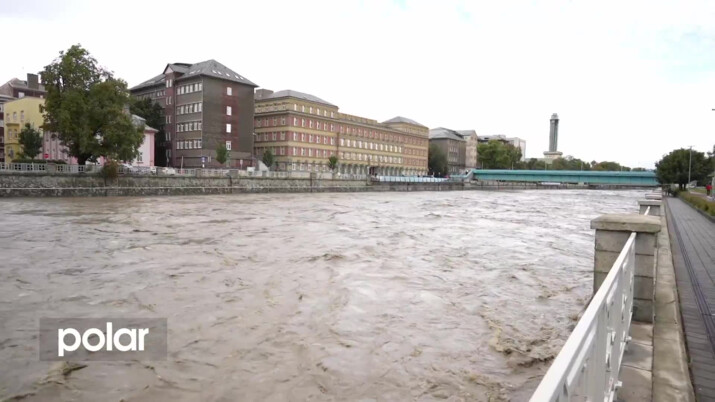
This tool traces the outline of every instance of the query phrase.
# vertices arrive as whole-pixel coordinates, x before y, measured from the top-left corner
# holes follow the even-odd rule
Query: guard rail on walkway
[[[557,401],[562,402],[577,399],[609,402],[613,401],[620,386],[619,375],[624,352],[630,339],[629,333],[633,309],[636,232],[632,232],[611,269],[554,361],[531,398],[531,402]],[[650,214],[650,206],[645,210],[645,215]]]
[[[431,183],[444,182],[449,179],[443,178],[426,177],[410,176],[377,176],[372,179],[380,182],[386,182],[409,183]]]

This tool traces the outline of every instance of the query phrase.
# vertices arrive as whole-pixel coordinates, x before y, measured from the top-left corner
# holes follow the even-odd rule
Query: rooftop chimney
[[[255,93],[255,99],[262,99],[266,98],[272,94],[273,94],[273,91],[272,90],[264,89],[257,89]]]
[[[27,76],[27,84],[28,88],[36,90],[40,89],[39,88],[38,74],[32,74],[28,73]]]

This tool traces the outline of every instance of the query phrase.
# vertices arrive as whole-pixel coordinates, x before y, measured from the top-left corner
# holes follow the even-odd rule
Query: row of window
[[[20,113],[20,122],[24,122],[25,118],[24,111],[23,109]],[[12,115],[12,120],[13,122],[17,122],[17,112],[13,112]],[[11,117],[9,113],[8,113],[6,114],[5,115],[5,120],[9,122],[10,122],[11,118],[9,117]]]
[[[202,82],[197,82],[199,83],[196,83],[184,85],[179,86],[177,92],[178,95],[186,94],[196,92],[202,91]]]
[[[185,114],[202,112],[202,102],[195,102],[197,103],[192,103],[181,105],[176,107],[176,114],[179,115]]]
[[[399,157],[388,156],[378,155],[373,155],[360,153],[348,152],[340,152],[339,158],[342,160],[348,160],[367,161],[373,163],[392,163],[397,164],[402,163],[403,158]]]
[[[418,145],[427,146],[427,140],[414,138],[407,136],[379,132],[379,131],[364,129],[357,127],[338,125],[338,131],[342,134],[351,134],[359,137],[363,137],[380,140],[398,142],[414,145]],[[307,127],[308,128],[333,132],[336,132],[335,124],[317,120],[293,117],[293,126]],[[259,118],[255,120],[254,125],[256,128],[267,127],[275,127],[279,126],[279,120],[276,116],[272,118]],[[286,126],[286,117],[280,117],[280,126]]]
[[[179,123],[177,125],[177,132],[181,132],[196,131],[202,130],[202,121],[191,121],[193,122]]]
[[[358,140],[340,138],[340,146],[388,152],[399,153],[403,153],[403,147],[389,144],[384,144]],[[288,138],[292,137],[292,141],[296,141],[314,143],[328,145],[335,145],[335,138],[333,137],[293,132],[288,132]],[[286,141],[286,132],[282,131],[280,132],[272,132],[260,133],[256,135],[256,141]],[[406,148],[406,153],[414,155],[426,156],[427,150],[417,150]]]
[[[379,143],[380,144],[366,141],[346,139],[340,138],[340,145],[343,146],[380,151],[393,152],[397,153],[401,153],[403,148],[400,146],[391,145]]]
[[[187,140],[177,141],[177,150],[192,149],[201,149],[202,147],[202,139],[195,139],[191,140]]]

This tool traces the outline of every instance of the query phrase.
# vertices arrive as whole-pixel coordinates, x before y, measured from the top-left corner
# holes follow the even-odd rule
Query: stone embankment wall
[[[544,185],[536,183],[516,183],[487,181],[423,183],[411,182],[369,182],[365,180],[352,180],[304,178],[234,177],[198,177],[176,176],[122,176],[113,180],[106,180],[99,176],[87,174],[15,173],[0,173],[0,197],[85,196],[141,196],[219,194],[256,193],[279,192],[284,193],[307,192],[352,192],[375,191],[448,191],[471,190],[512,190],[535,189],[585,189],[589,186],[571,184],[551,185]]]
[[[83,175],[39,174],[0,174],[0,197],[53,196],[140,196],[218,194],[266,192],[325,192],[348,191],[370,191],[370,184],[362,180],[320,180],[312,179],[258,178],[158,176],[123,176],[113,180],[107,180],[97,175]]]

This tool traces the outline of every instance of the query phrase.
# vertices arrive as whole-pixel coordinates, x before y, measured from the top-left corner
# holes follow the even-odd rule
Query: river
[[[593,234],[588,222],[603,213],[636,213],[641,191],[542,190],[505,192],[470,191],[456,192],[278,194],[180,197],[0,199],[0,396],[36,400],[189,401],[286,401],[525,400],[567,337],[592,290]],[[43,317],[125,317],[166,317],[168,321],[168,357],[166,361],[88,362],[86,367],[62,376],[59,363],[38,361],[38,318]]]

